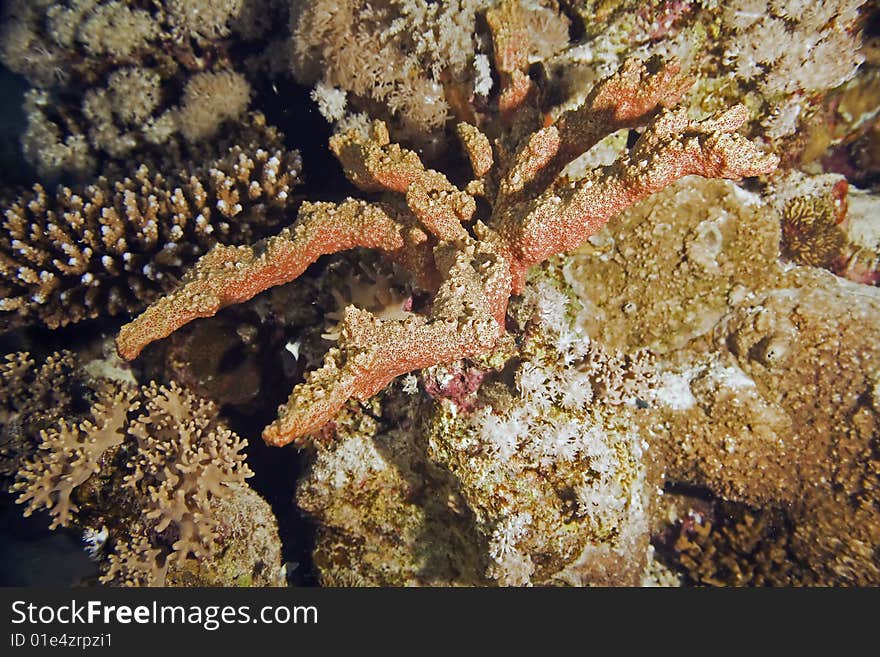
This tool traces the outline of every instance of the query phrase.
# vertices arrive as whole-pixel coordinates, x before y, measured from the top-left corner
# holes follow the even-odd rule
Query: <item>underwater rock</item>
[[[747,192],[734,183],[688,177],[621,215],[617,220],[594,235],[564,263],[565,276],[584,304],[583,319],[588,334],[608,347],[619,349],[649,348],[659,353],[671,351],[708,332],[726,311],[733,299],[766,286],[778,270],[779,219],[757,194]]]
[[[439,397],[432,402],[394,387],[368,412],[351,408],[342,426],[337,422],[327,440],[317,441],[310,468],[300,482],[297,500],[319,526],[314,559],[323,583],[376,584],[557,584],[638,585],[648,566],[649,512],[661,479],[644,454],[647,446],[635,427],[636,399],[649,396],[650,376],[645,354],[630,357],[609,353],[570,327],[569,297],[545,280],[527,289],[526,302],[515,312],[528,326],[512,370],[488,373],[474,400]]]
[[[276,587],[285,585],[285,572],[281,565],[281,544],[279,539],[277,522],[268,503],[246,484],[227,484],[230,494],[211,500],[210,515],[218,521],[214,529],[214,548],[208,557],[201,559],[187,559],[182,562],[172,562],[166,576],[165,584],[169,586],[195,586]]]

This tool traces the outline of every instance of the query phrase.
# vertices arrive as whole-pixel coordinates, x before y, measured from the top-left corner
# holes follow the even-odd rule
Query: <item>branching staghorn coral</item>
[[[297,151],[232,147],[222,158],[180,171],[169,178],[143,165],[128,177],[113,183],[103,176],[90,185],[72,188],[60,187],[53,197],[38,183],[30,194],[21,196],[8,206],[0,230],[0,271],[2,275],[0,308],[5,323],[38,320],[53,328],[104,314],[139,310],[177,282],[183,269],[216,244],[250,239],[280,222],[295,202],[291,189],[300,182],[301,162]]]
[[[405,196],[405,202],[368,203],[351,199],[341,203],[305,203],[294,226],[254,247],[218,247],[202,258],[176,291],[158,301],[121,330],[116,344],[122,357],[133,360],[145,345],[164,337],[194,318],[214,315],[221,307],[246,300],[268,288],[294,279],[322,255],[361,246],[379,250],[414,274],[418,284],[435,295],[429,311],[398,321],[380,321],[369,313],[349,306],[341,325],[339,345],[328,353],[324,365],[295,388],[277,421],[263,431],[266,442],[282,446],[322,427],[351,396],[364,401],[397,376],[413,370],[487,352],[503,334],[508,298],[522,291],[527,269],[553,255],[574,248],[622,209],[689,174],[736,179],[773,171],[778,158],[763,154],[733,131],[746,119],[745,107],[735,107],[715,118],[696,123],[680,112],[660,108],[674,103],[688,86],[673,64],[652,60],[646,64],[632,61],[596,87],[582,106],[523,140],[506,170],[471,183],[467,188],[486,195],[492,206],[492,216],[473,222],[477,201],[471,193],[458,189],[437,171],[426,170],[416,154],[390,143],[384,125],[376,122],[368,138],[354,131],[333,137],[330,144],[353,183],[364,191],[386,191]],[[565,165],[614,130],[643,124],[648,126],[633,148],[613,163],[572,184],[558,175]],[[494,160],[487,138],[478,138],[473,127],[462,130],[472,163]]]

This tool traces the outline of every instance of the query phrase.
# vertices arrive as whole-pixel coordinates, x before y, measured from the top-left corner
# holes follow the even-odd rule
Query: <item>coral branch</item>
[[[505,0],[496,7],[486,12],[486,19],[491,31],[494,51],[495,65],[500,74],[502,88],[498,103],[501,116],[509,121],[511,116],[526,100],[533,86],[527,74],[530,40],[526,26],[523,8],[517,0]]]
[[[469,159],[475,177],[479,179],[486,175],[492,169],[494,158],[491,145],[488,138],[478,128],[468,123],[459,123],[456,128],[459,137]]]
[[[504,260],[472,239],[467,244],[443,244],[434,251],[439,269],[447,272],[428,317],[413,315],[402,321],[382,321],[370,312],[347,306],[341,326],[340,346],[327,353],[323,367],[309,374],[306,382],[295,387],[285,405],[280,407],[278,419],[264,430],[263,437],[271,445],[284,445],[315,431],[333,418],[351,396],[364,402],[401,374],[433,365],[483,353],[491,348],[504,330],[503,320],[510,288]]]
[[[199,260],[194,269],[189,272],[178,289],[155,303],[132,322],[123,326],[117,339],[117,348],[122,358],[134,359],[149,342],[163,338],[193,319],[212,316],[225,306],[246,301],[265,289],[294,280],[322,255],[349,249],[359,246],[378,249],[394,254],[405,250],[404,225],[392,216],[390,209],[356,200],[350,200],[338,205],[327,203],[303,203],[295,226],[250,247],[217,246]]]
[[[627,60],[618,72],[598,84],[580,107],[565,113],[557,123],[565,143],[575,150],[584,152],[610,131],[642,125],[659,107],[670,108],[676,105],[695,80],[680,73],[680,63],[674,59],[667,60],[654,56],[645,61]]]
[[[451,184],[445,176],[437,172],[429,170],[410,184],[406,192],[406,202],[408,207],[426,229],[432,234],[442,240],[454,241],[467,238],[467,233],[461,224],[472,217],[476,208],[474,199],[468,194],[460,191]]]
[[[460,222],[469,220],[475,211],[475,203],[471,196],[459,190],[441,173],[426,169],[417,155],[413,152],[390,143],[387,128],[384,123],[377,121],[372,124],[370,135],[366,138],[356,130],[332,137],[330,143],[331,149],[343,165],[348,178],[363,191],[387,191],[406,194],[407,206],[430,233],[442,240],[464,239],[467,235]]]
[[[330,148],[343,166],[348,179],[360,189],[367,192],[386,191],[405,193],[409,185],[425,172],[425,168],[418,156],[413,152],[391,143],[386,125],[379,120],[372,123],[369,135],[364,135],[355,129],[342,134],[333,135],[330,140]]]
[[[566,112],[554,124],[534,133],[518,151],[513,165],[502,183],[499,201],[502,205],[514,205],[543,191],[570,162],[590,149],[602,139],[617,130],[645,125],[660,108],[673,106],[688,89],[693,80],[680,74],[679,64],[676,60],[665,61],[658,57],[653,57],[646,61],[627,60],[618,72],[598,84],[582,105]]]
[[[652,122],[630,153],[622,155],[614,164],[562,189],[551,188],[536,200],[524,221],[511,226],[510,219],[498,229],[510,245],[514,254],[514,291],[522,290],[525,270],[555,254],[574,249],[612,217],[634,203],[662,189],[681,177],[694,174],[706,177],[735,179],[767,173],[775,169],[779,160],[775,155],[761,153],[753,143],[729,131],[737,129],[748,115],[744,106],[737,106],[716,117],[699,122],[689,120],[684,111],[664,111]]]

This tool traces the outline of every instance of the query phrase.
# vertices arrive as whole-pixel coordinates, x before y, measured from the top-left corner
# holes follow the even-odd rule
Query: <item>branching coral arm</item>
[[[348,306],[341,327],[340,345],[328,352],[323,366],[308,375],[305,382],[295,387],[286,404],[280,407],[277,420],[264,430],[263,437],[267,443],[278,446],[287,444],[319,429],[334,417],[349,398],[365,400],[375,394],[396,377],[409,371],[480,354],[490,349],[504,331],[503,319],[506,308],[510,281],[505,260],[484,246],[471,241],[467,243],[443,243],[434,250],[438,268],[445,276],[429,316],[414,315],[402,321],[382,321],[367,311]]]
[[[366,137],[355,130],[333,136],[330,141],[330,147],[341,163],[349,180],[361,189],[368,192],[385,191],[405,194],[408,207],[429,233],[440,239],[450,241],[463,239],[468,235],[460,223],[471,219],[476,207],[473,197],[457,188],[441,173],[426,169],[417,154],[390,142],[387,126],[382,121],[375,121],[372,125],[370,134]]]
[[[128,360],[134,359],[147,344],[167,336],[193,319],[212,316],[225,306],[246,301],[265,289],[294,280],[322,255],[344,251],[358,246],[378,249],[412,265],[418,264],[417,246],[411,238],[413,232],[386,207],[357,200],[349,200],[339,205],[328,203],[303,203],[295,226],[252,246],[217,246],[199,260],[193,269],[186,275],[177,289],[153,304],[132,322],[123,326],[117,339],[117,349],[122,357]]]
[[[367,192],[386,191],[405,193],[410,184],[424,173],[425,168],[417,154],[391,142],[387,127],[384,122],[374,121],[371,125],[369,134],[365,135],[357,130],[352,130],[332,136],[329,144],[331,150],[343,166],[347,178],[360,189]]]
[[[495,66],[501,79],[501,91],[498,102],[502,118],[509,121],[516,110],[522,106],[533,87],[527,73],[530,38],[524,22],[523,9],[518,0],[505,0],[486,12],[486,18],[492,37]]]
[[[501,235],[512,248],[514,291],[521,290],[526,269],[553,255],[574,249],[595,232],[610,218],[634,203],[664,188],[682,177],[693,174],[714,178],[737,179],[772,172],[778,164],[778,156],[761,153],[756,146],[740,135],[732,134],[747,118],[748,112],[744,106],[735,106],[717,117],[700,122],[690,121],[684,111],[663,111],[651,124],[630,152],[623,155],[612,165],[597,170],[585,178],[560,189],[551,188],[537,199],[522,224],[501,225]]]
[[[599,83],[580,106],[561,115],[555,124],[536,132],[519,148],[514,164],[501,184],[499,202],[503,205],[514,205],[523,198],[533,197],[549,185],[567,164],[591,148],[603,138],[620,129],[645,125],[659,109],[674,106],[692,83],[691,79],[680,74],[679,64],[675,61],[653,57],[646,61],[629,60],[615,73]]]
[[[469,159],[474,177],[479,180],[488,174],[494,163],[494,157],[490,141],[477,127],[471,124],[462,122],[456,125],[456,130],[465,152]]]
[[[645,61],[627,60],[617,72],[600,82],[590,93],[582,105],[563,114],[555,124],[559,131],[563,154],[567,158],[574,158],[587,151],[607,135],[620,129],[638,127],[650,120],[658,109],[674,107],[693,83],[693,79],[681,74],[679,61],[655,56]]]

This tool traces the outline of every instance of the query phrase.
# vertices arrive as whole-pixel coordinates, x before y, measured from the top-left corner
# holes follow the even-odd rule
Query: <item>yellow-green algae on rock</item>
[[[647,442],[665,456],[667,480],[705,487],[720,498],[768,509],[782,509],[794,532],[788,546],[800,568],[789,577],[803,583],[876,583],[880,576],[873,549],[880,543],[880,518],[877,513],[878,465],[876,460],[878,428],[877,377],[880,370],[880,348],[875,337],[880,321],[880,292],[876,287],[853,283],[816,268],[781,264],[778,227],[783,215],[755,195],[745,193],[733,184],[689,179],[635,207],[567,262],[565,273],[582,294],[590,333],[603,342],[629,347],[648,346],[660,353],[651,413],[639,416],[648,431]]]
[[[580,295],[585,308],[584,323],[588,334],[611,348],[650,348],[658,352],[668,352],[707,332],[725,313],[730,303],[740,296],[765,287],[778,269],[779,219],[759,198],[728,181],[702,180],[691,176],[630,209],[591,238],[585,246],[563,260],[566,278]]]

